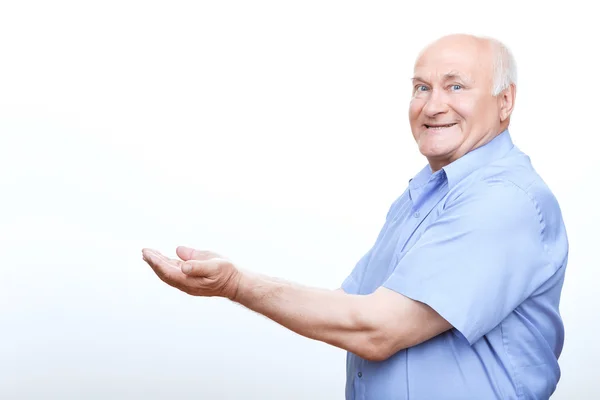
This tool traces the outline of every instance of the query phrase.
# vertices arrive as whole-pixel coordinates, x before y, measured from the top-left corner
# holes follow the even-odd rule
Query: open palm
[[[143,258],[150,266],[161,280],[173,287],[191,295],[208,297],[213,296],[226,297],[231,299],[235,297],[240,276],[239,272],[232,262],[217,253],[180,246],[175,250],[180,259],[172,259],[167,257],[155,250],[146,248],[142,250]]]

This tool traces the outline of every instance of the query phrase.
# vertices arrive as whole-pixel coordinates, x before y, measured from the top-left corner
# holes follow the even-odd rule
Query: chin
[[[421,154],[425,157],[433,169],[437,170],[449,164],[453,161],[454,157],[458,150],[458,146],[450,146],[446,147],[424,147],[420,149]]]
[[[449,143],[444,143],[428,141],[423,141],[419,143],[419,150],[425,157],[430,158],[443,158],[447,157],[451,154],[456,150],[458,146],[455,146]]]
[[[450,163],[450,158],[451,158],[450,154],[446,153],[422,153],[424,157],[426,157],[428,162],[431,164],[433,163],[438,164],[442,164],[440,165],[444,166]]]
[[[442,158],[448,157],[456,151],[460,146],[462,142],[461,137],[457,137],[453,135],[449,135],[444,137],[440,135],[430,135],[426,134],[420,136],[419,139],[418,144],[420,152],[427,158]]]

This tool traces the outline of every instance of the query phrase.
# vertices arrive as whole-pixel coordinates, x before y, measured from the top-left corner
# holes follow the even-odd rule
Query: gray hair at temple
[[[481,37],[490,43],[494,56],[493,66],[494,70],[494,78],[492,91],[492,95],[496,96],[513,84],[516,86],[517,82],[517,67],[515,59],[512,53],[508,47],[498,40],[490,37]]]

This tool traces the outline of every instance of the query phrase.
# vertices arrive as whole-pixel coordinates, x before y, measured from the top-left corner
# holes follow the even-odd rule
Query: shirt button
[[[421,217],[420,216],[420,214],[418,211],[414,213],[414,217],[417,218]]]
[[[362,376],[362,372],[358,372],[358,374],[357,374],[360,379]]]

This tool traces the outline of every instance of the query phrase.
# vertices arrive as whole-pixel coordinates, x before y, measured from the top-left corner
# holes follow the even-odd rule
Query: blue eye
[[[457,84],[455,84],[451,86],[452,90],[458,90],[462,89],[462,86]]]
[[[423,91],[427,90],[427,87],[424,85],[418,85],[416,88],[417,91]]]

